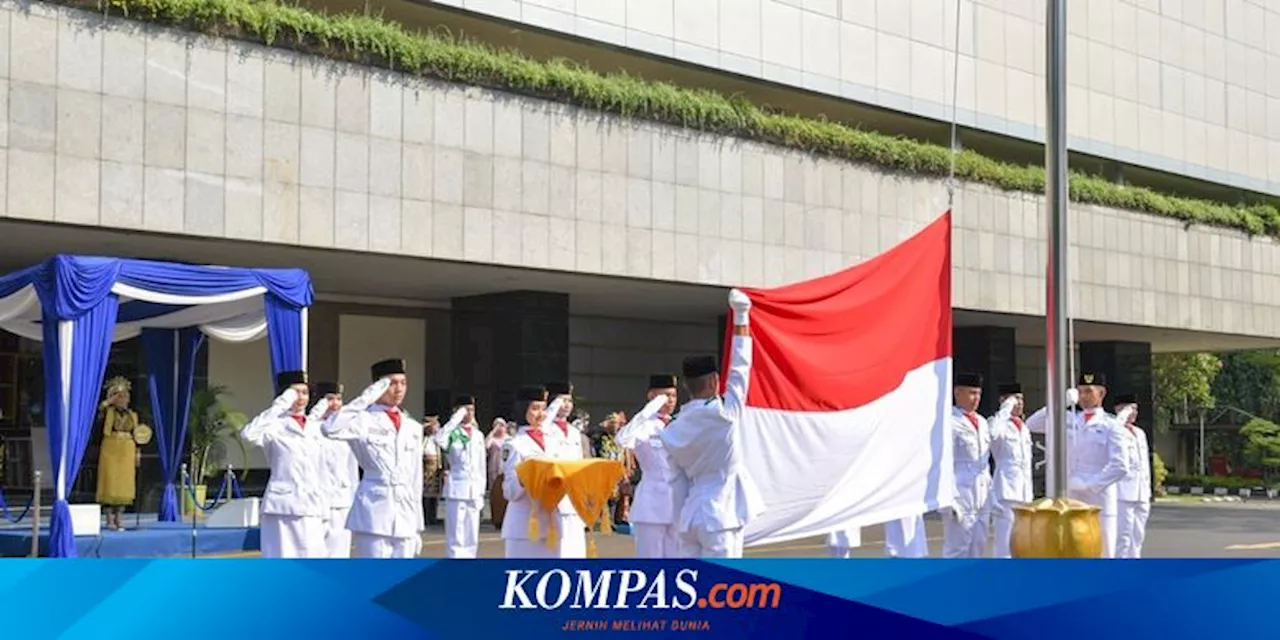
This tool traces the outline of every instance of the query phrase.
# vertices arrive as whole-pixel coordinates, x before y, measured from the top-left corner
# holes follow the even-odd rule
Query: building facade
[[[1043,195],[961,182],[951,198],[946,181],[766,143],[596,111],[501,89],[461,85],[305,53],[36,2],[25,8],[5,0],[0,10],[0,266],[17,269],[56,253],[87,253],[311,270],[319,302],[311,314],[310,367],[314,379],[338,378],[354,394],[366,384],[369,361],[406,356],[415,385],[411,411],[435,413],[451,390],[476,394],[486,418],[505,414],[521,382],[571,378],[591,413],[639,408],[648,372],[677,369],[682,355],[718,349],[726,289],[735,286],[771,286],[822,275],[878,254],[952,207],[956,366],[983,371],[991,383],[1020,377],[1033,405],[1043,402],[1045,211]],[[373,9],[412,28],[443,25],[541,57],[570,56],[604,69],[637,68],[647,77],[704,85],[886,131],[929,137],[946,130],[953,96],[964,145],[1018,162],[1043,138],[1043,18],[1033,2],[961,0],[919,0],[740,0],[741,8],[705,0],[464,0],[374,3]],[[1262,35],[1280,16],[1276,2],[1092,1],[1071,6],[1069,132],[1080,162],[1123,182],[1246,202],[1280,195],[1280,49]],[[1280,340],[1280,250],[1271,238],[1118,208],[1078,204],[1071,208],[1072,302],[1079,363],[1150,402],[1152,352],[1257,348]],[[271,399],[266,346],[211,344],[202,376],[231,388],[238,409],[253,415]],[[21,432],[17,390],[0,428]],[[366,3],[312,3],[316,10],[358,9]]]

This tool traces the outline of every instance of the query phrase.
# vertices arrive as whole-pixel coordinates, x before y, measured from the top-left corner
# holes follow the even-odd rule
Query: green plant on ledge
[[[500,50],[447,35],[410,32],[397,23],[370,16],[321,14],[271,0],[51,0],[59,4],[176,27],[213,36],[246,40],[321,56],[551,100],[624,116],[761,141],[910,174],[947,176],[952,154],[949,147],[866,131],[835,122],[775,113],[739,97],[644,80],[627,74],[604,75],[568,61],[536,61],[514,51]],[[1070,177],[1070,199],[1078,202],[1143,212],[1182,221],[1280,237],[1280,210],[1271,204],[1233,205],[1160,193],[1146,188],[1120,185],[1103,178],[1073,173]],[[956,178],[1012,191],[1044,193],[1045,169],[1002,162],[965,150],[957,155]]]

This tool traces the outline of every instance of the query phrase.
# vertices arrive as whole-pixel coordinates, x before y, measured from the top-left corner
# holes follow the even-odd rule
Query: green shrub
[[[1264,486],[1264,481],[1257,478],[1246,478],[1227,476],[1170,476],[1166,479],[1165,486],[1177,486],[1187,489],[1198,486],[1204,488],[1207,493],[1211,493],[1214,488],[1225,488],[1233,492],[1242,488],[1252,488]]]
[[[1161,456],[1157,453],[1153,453],[1152,471],[1154,483],[1159,493],[1163,494],[1168,476],[1167,469]]]
[[[644,80],[627,74],[604,75],[565,60],[535,61],[517,52],[498,49],[446,35],[411,32],[394,22],[363,15],[328,15],[282,4],[277,0],[51,0],[57,4],[90,9],[215,36],[247,40],[388,69],[562,102],[590,109],[714,133],[757,140],[909,174],[947,176],[952,156],[949,147],[862,130],[836,122],[776,113],[735,96]],[[1138,211],[1183,221],[1280,237],[1280,210],[1270,204],[1234,205],[1163,194],[1147,188],[1119,185],[1104,178],[1072,173],[1068,184],[1072,201]],[[965,150],[957,155],[956,178],[1013,191],[1044,193],[1045,169],[1002,162]]]

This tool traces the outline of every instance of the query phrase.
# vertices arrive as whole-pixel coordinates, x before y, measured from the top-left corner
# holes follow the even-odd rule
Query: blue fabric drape
[[[141,336],[146,361],[154,430],[165,484],[159,507],[159,520],[167,522],[179,520],[177,494],[177,475],[185,449],[186,436],[189,425],[191,399],[197,355],[205,340],[204,336],[196,327],[178,330],[144,329]]]
[[[114,285],[120,283],[150,292],[182,296],[205,296],[231,293],[261,286],[287,306],[295,308],[309,307],[313,301],[313,293],[308,272],[298,269],[253,269],[201,266],[118,258],[59,255],[42,264],[15,272],[0,279],[0,297],[5,297],[29,284],[35,284],[43,309],[59,320],[74,319],[96,306],[109,296]]]
[[[50,312],[46,312],[43,319],[45,374],[45,415],[47,419],[51,460],[54,476],[55,496],[50,527],[49,553],[51,557],[77,557],[69,505],[67,499],[77,476],[91,434],[101,385],[109,356],[112,338],[118,310],[118,299],[113,295],[108,295],[73,321],[70,345],[62,342],[58,320]],[[61,355],[68,350],[70,354],[70,384],[63,388]]]
[[[265,311],[273,379],[282,372],[289,371],[303,370],[307,367],[303,361],[304,339],[302,308],[295,306],[289,302],[269,293],[265,298]]]
[[[50,555],[57,557],[74,557],[75,551],[67,496],[74,483],[89,437],[116,322],[121,318],[142,322],[202,301],[198,298],[246,291],[260,287],[265,290],[264,300],[273,373],[305,367],[305,310],[314,300],[309,274],[301,269],[244,269],[89,256],[57,255],[44,263],[0,277],[0,298],[7,297],[27,286],[34,287],[41,303],[45,364],[45,411],[50,437],[50,449],[58,494],[52,514]],[[195,328],[179,331],[176,348],[170,330],[167,348],[160,337],[145,338],[151,365],[152,405],[167,483],[161,509],[173,511],[176,519],[175,475],[185,442],[194,360],[203,338]],[[119,283],[145,292],[176,297],[159,303],[136,300],[122,306],[112,288]],[[60,355],[65,348],[71,356],[70,379],[64,390]],[[73,321],[73,338],[69,344],[61,344],[59,321]]]

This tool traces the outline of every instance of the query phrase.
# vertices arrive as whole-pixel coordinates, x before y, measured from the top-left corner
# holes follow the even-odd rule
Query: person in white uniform
[[[325,436],[349,442],[363,472],[347,522],[347,529],[351,531],[355,558],[414,558],[421,549],[424,524],[422,505],[424,426],[401,409],[408,385],[404,360],[392,359],[379,362],[371,367],[373,383],[351,402],[343,407],[335,418],[324,426]]]
[[[943,555],[948,558],[981,557],[986,555],[990,509],[990,430],[986,420],[976,412],[981,396],[983,382],[981,374],[962,372],[955,375],[953,387],[953,408],[950,425],[953,444],[956,491],[954,505],[943,510],[944,540]]]
[[[502,447],[502,489],[507,505],[501,529],[506,558],[541,559],[558,557],[558,550],[553,550],[546,545],[547,526],[539,526],[536,539],[529,536],[529,522],[531,517],[536,517],[536,507],[518,477],[517,466],[527,459],[554,459],[552,448],[554,443],[542,430],[546,415],[546,388],[539,386],[525,386],[520,389],[517,398],[515,413],[524,423]],[[543,520],[539,525],[550,525]],[[547,514],[553,517],[558,514]]]
[[[1011,558],[1010,542],[1014,523],[1013,505],[1033,501],[1032,450],[1032,441],[1030,429],[1023,421],[1024,401],[1021,384],[1015,382],[998,385],[998,392],[1001,404],[998,411],[989,421],[991,432],[991,454],[995,461],[995,473],[992,490],[992,506],[994,525],[993,558]]]
[[[716,359],[711,356],[685,358],[683,365],[684,383],[691,399],[682,406],[677,416],[661,433],[661,441],[676,466],[689,480],[689,490],[681,511],[680,521],[682,556],[690,558],[711,557],[738,558],[743,556],[743,529],[764,510],[764,502],[743,460],[738,428],[747,398],[753,343],[749,329],[750,298],[735,288],[728,298],[735,318],[725,393],[719,396],[720,379]]]
[[[486,449],[483,434],[475,423],[475,398],[469,395],[459,395],[454,402],[455,410],[450,419],[435,435],[435,440],[448,467],[443,488],[443,497],[446,502],[445,530],[446,558],[477,558],[480,518],[487,486]]]
[[[827,538],[826,545],[831,556],[835,558],[845,559],[850,558],[852,549],[861,546],[861,527],[853,527],[829,533]]]
[[[883,524],[886,556],[894,558],[924,558],[929,556],[929,550],[924,515],[918,514],[891,521]]]
[[[1107,391],[1105,377],[1102,373],[1084,372],[1078,376],[1076,387],[1067,391],[1068,405],[1078,404],[1079,410],[1067,412],[1065,438],[1067,449],[1067,496],[1099,507],[1103,537],[1103,558],[1115,558],[1118,535],[1117,524],[1117,500],[1118,484],[1130,470],[1130,457],[1127,441],[1129,435],[1122,423],[1101,408]],[[1027,419],[1027,424],[1034,433],[1044,433],[1047,420],[1047,409],[1041,409]]]
[[[322,472],[325,441],[316,425],[308,425],[304,411],[310,398],[305,371],[282,372],[277,376],[276,397],[271,406],[257,416],[241,430],[240,437],[246,442],[264,449],[270,468],[270,476],[261,505],[260,533],[262,556],[268,558],[326,558],[325,530],[328,502],[323,487]]]
[[[573,412],[573,385],[567,382],[546,383],[545,388],[551,401],[544,415],[541,431],[546,438],[551,458],[568,461],[584,459],[583,433],[576,425],[569,422],[568,417]],[[559,547],[557,558],[587,558],[586,526],[568,496],[564,496],[558,507]]]
[[[677,403],[676,375],[656,374],[649,377],[648,402],[617,434],[616,442],[623,449],[633,451],[641,470],[641,481],[635,489],[630,512],[630,520],[637,558],[680,558],[679,516],[688,488],[687,480],[673,464],[662,443],[660,435],[670,422]]]
[[[351,535],[346,525],[359,480],[359,465],[349,442],[325,438],[322,480],[328,504],[325,539],[329,558],[349,558],[351,554]],[[323,431],[324,425],[335,418],[342,406],[343,386],[336,383],[322,382],[314,384],[311,396],[319,398],[309,417],[317,430]]]
[[[1121,394],[1114,400],[1114,407],[1118,421],[1122,423],[1126,431],[1130,465],[1130,470],[1119,483],[1118,490],[1117,537],[1116,558],[1141,558],[1141,552],[1151,505],[1151,473],[1149,445],[1145,430],[1135,424],[1138,413],[1138,401],[1135,394]]]

